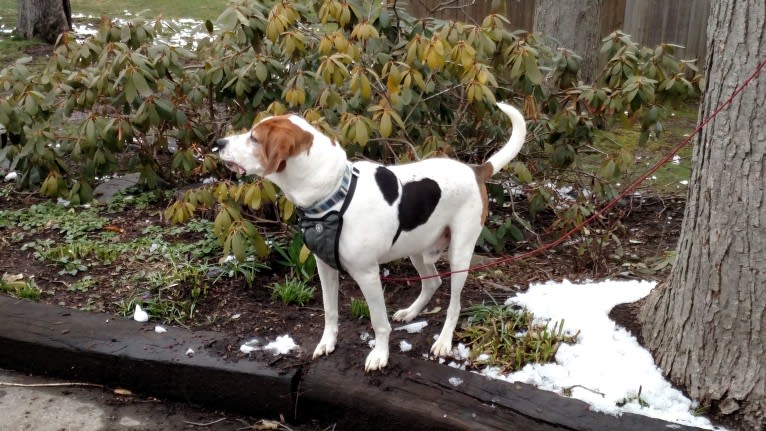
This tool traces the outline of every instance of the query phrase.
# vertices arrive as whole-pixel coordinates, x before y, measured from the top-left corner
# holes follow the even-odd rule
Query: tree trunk
[[[739,419],[745,429],[766,430],[766,235],[766,186],[764,178],[766,163],[766,70],[730,106],[709,123],[694,143],[692,176],[676,262],[669,280],[650,295],[642,311],[643,336],[657,363],[675,385],[683,387],[692,398],[711,408],[711,413]],[[705,118],[734,91],[766,56],[765,4],[763,0],[721,0],[713,3],[708,24],[707,86],[699,118]]]
[[[536,0],[533,32],[541,33],[550,40],[550,46],[554,48],[560,47],[569,49],[581,56],[583,60],[580,72],[581,79],[586,83],[592,83],[598,67],[599,55],[602,0]]]
[[[37,37],[48,43],[54,43],[60,34],[66,31],[71,31],[72,27],[70,0],[17,0],[18,14],[17,33],[22,37],[26,39]]]

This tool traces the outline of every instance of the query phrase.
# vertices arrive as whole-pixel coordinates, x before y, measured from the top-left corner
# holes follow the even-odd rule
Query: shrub
[[[97,34],[80,42],[71,34],[62,35],[44,71],[32,72],[22,60],[0,72],[0,122],[8,130],[8,142],[0,151],[20,173],[19,186],[38,188],[43,195],[63,197],[75,204],[90,201],[95,180],[129,166],[141,173],[142,186],[176,185],[213,172],[226,176],[209,150],[212,142],[229,128],[245,128],[264,115],[295,111],[340,141],[351,155],[398,163],[443,154],[478,163],[508,138],[508,122],[491,105],[496,100],[508,100],[523,107],[533,143],[509,169],[516,182],[528,185],[530,215],[557,205],[551,184],[565,179],[569,167],[577,164],[579,151],[591,143],[595,129],[622,120],[641,126],[641,142],[659,133],[666,106],[696,94],[700,79],[693,64],[675,59],[672,45],[642,48],[618,31],[605,38],[602,52],[609,59],[594,84],[579,81],[580,57],[571,51],[550,49],[535,34],[507,29],[509,23],[499,14],[488,15],[480,25],[434,19],[415,19],[394,3],[373,0],[255,1],[233,1],[214,22],[205,23],[210,36],[191,47],[171,46],[157,40],[164,23],[135,19],[122,27],[105,18]],[[290,221],[295,208],[267,180],[241,183],[226,181],[187,192],[165,212],[166,220],[183,223],[200,210],[217,209],[216,232],[225,249],[242,261],[248,253],[267,254],[266,241],[251,222],[254,218]],[[585,174],[596,198],[614,195],[612,184],[633,161],[629,151],[621,149],[605,156],[601,164]],[[494,197],[502,205],[507,192],[496,186]],[[515,232],[505,219],[497,221],[506,231]]]

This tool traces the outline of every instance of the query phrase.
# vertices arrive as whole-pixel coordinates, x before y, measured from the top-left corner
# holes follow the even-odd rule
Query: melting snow
[[[512,382],[522,382],[532,384],[540,388],[582,400],[590,404],[592,410],[618,415],[625,411],[686,425],[717,430],[706,418],[692,415],[697,404],[687,398],[664,378],[662,372],[655,364],[649,352],[639,345],[635,337],[609,319],[608,313],[617,304],[635,301],[644,297],[654,288],[655,283],[643,281],[609,281],[576,285],[566,281],[531,286],[528,291],[507,301],[525,307],[537,317],[553,322],[564,321],[564,329],[570,333],[579,332],[576,345],[562,344],[557,351],[555,363],[526,365],[522,370],[509,374],[501,374],[498,368],[489,367],[480,372],[487,376]],[[639,387],[641,399],[649,406],[642,407],[638,400]]]
[[[427,321],[422,321],[418,322],[414,322],[409,324],[394,328],[396,331],[403,330],[409,333],[418,333],[422,331],[422,329],[428,325]]]

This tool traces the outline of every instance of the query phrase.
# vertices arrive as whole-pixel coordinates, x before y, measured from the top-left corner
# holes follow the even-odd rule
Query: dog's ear
[[[252,132],[254,137],[260,145],[260,157],[264,170],[264,176],[277,172],[281,172],[285,167],[289,157],[296,155],[303,151],[308,151],[313,141],[313,135],[294,124],[286,117],[274,117],[255,126]]]

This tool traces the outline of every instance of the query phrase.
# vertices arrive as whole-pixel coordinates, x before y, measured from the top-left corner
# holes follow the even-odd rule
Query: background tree
[[[581,54],[583,58],[580,74],[585,83],[592,83],[598,68],[598,54],[600,45],[601,11],[602,0],[537,0],[535,7],[534,24],[533,31],[544,35],[552,48],[565,48]]]
[[[678,249],[677,262],[667,283],[655,289],[642,310],[643,335],[658,364],[674,383],[684,387],[691,397],[712,408],[712,412],[740,418],[748,429],[761,430],[766,426],[766,288],[762,266],[766,259],[766,239],[762,232],[766,225],[764,165],[766,158],[766,134],[762,131],[766,120],[766,75],[761,75],[698,136],[693,155],[693,169],[687,206]],[[714,3],[708,25],[707,83],[699,118],[705,118],[766,58],[765,3],[761,0],[723,0]]]
[[[18,16],[17,33],[24,38],[29,39],[34,37],[38,37],[48,43],[54,43],[60,34],[64,32],[72,29],[72,24],[70,0],[17,0],[18,10]]]

